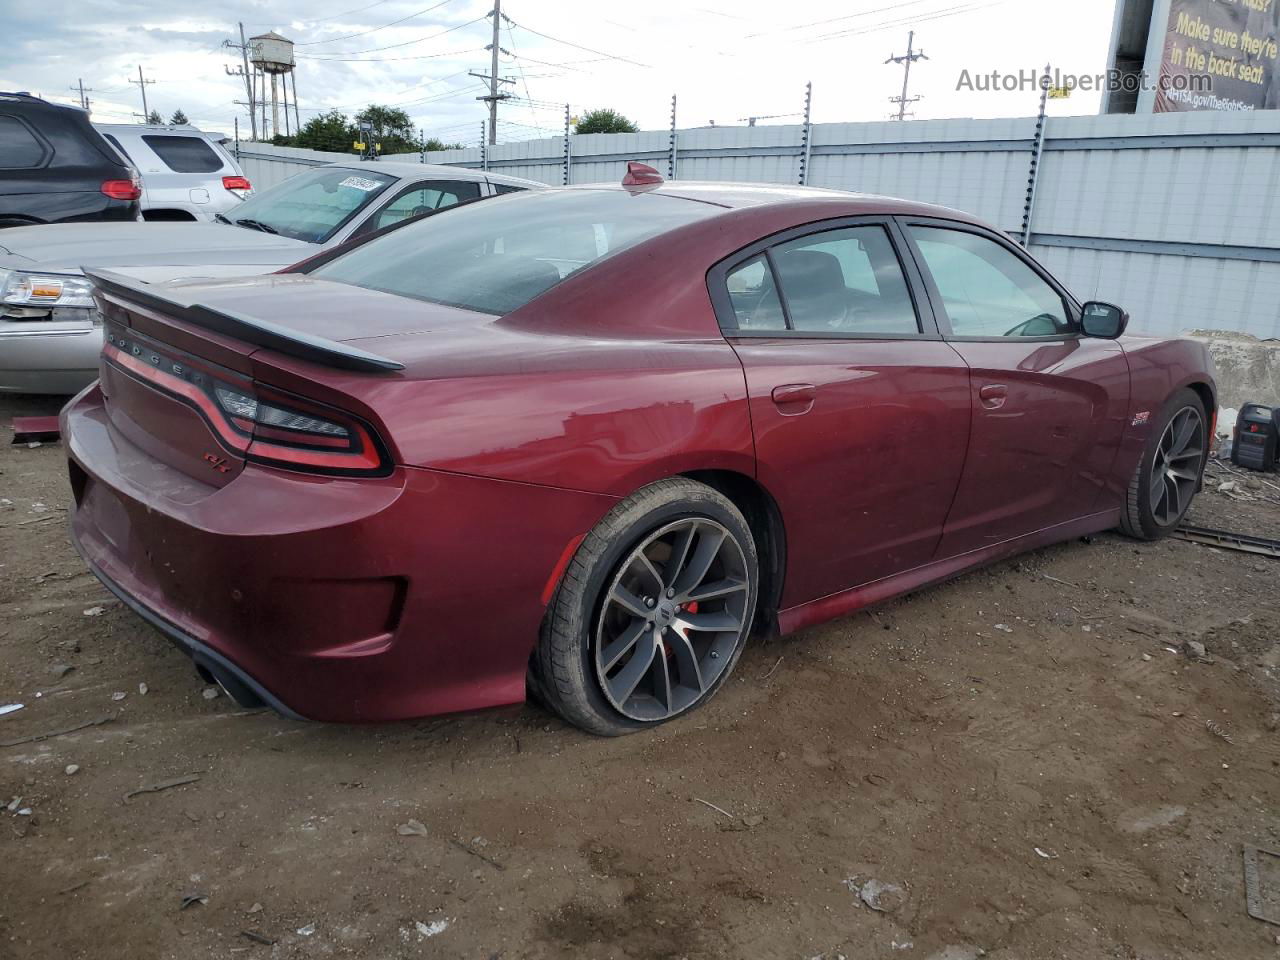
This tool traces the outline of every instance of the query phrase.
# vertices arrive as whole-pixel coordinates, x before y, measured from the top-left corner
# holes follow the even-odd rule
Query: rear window
[[[312,271],[315,276],[403,296],[499,315],[514,311],[570,275],[611,254],[665,232],[721,212],[716,206],[659,194],[604,190],[526,192],[463,206],[418,221],[385,234]]]
[[[45,147],[29,128],[16,117],[0,115],[0,168],[16,169],[33,168],[41,165],[45,157]]]
[[[143,135],[142,140],[171,170],[181,173],[210,173],[222,169],[223,163],[221,158],[204,139],[190,136],[151,136]]]

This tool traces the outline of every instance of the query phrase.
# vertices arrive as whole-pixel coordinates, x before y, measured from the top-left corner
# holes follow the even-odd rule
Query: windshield
[[[498,315],[506,314],[529,302],[566,277],[611,254],[662,233],[720,212],[717,206],[653,193],[633,193],[617,190],[574,190],[518,193],[456,208],[390,231],[311,271],[314,276],[395,294]]]
[[[358,170],[342,167],[325,167],[294,176],[282,183],[254,195],[224,215],[232,223],[313,243],[323,243],[397,179],[393,176],[362,168]]]

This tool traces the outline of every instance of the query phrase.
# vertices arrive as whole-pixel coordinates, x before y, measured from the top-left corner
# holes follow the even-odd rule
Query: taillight
[[[138,200],[141,196],[141,182],[136,172],[131,179],[115,179],[104,181],[101,185],[100,189],[103,194],[112,199],[132,201]]]
[[[288,469],[347,475],[385,473],[385,460],[370,431],[359,421],[329,409],[310,409],[306,402],[294,397],[277,397],[270,390],[263,396],[215,382],[212,393],[234,428],[251,434],[245,456],[249,459]]]
[[[392,464],[371,428],[353,416],[258,384],[232,386],[162,354],[152,347],[113,329],[107,329],[103,350],[104,358],[189,404],[199,412],[225,447],[249,460],[296,471],[348,476],[387,475]]]
[[[223,187],[229,191],[247,193],[252,191],[252,187],[250,182],[246,177],[240,176],[223,176],[222,181]]]

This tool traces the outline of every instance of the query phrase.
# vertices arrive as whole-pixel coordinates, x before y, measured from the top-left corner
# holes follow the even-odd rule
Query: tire
[[[1208,452],[1208,429],[1206,412],[1199,396],[1193,389],[1185,388],[1175,393],[1166,403],[1153,426],[1141,459],[1130,482],[1121,516],[1121,531],[1130,537],[1150,541],[1165,537],[1175,529],[1184,517],[1197,491]],[[1177,431],[1170,432],[1175,420],[1186,417],[1198,424],[1198,445],[1194,435],[1186,444],[1179,446]]]
[[[604,737],[638,732],[690,712],[709,700],[733,671],[750,633],[759,588],[759,561],[754,540],[744,516],[729,499],[709,486],[682,477],[649,484],[613,507],[583,541],[569,565],[551,603],[531,665],[530,686],[545,705],[572,724]]]

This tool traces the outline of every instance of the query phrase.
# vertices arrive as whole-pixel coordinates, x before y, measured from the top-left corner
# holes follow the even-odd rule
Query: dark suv
[[[141,187],[138,172],[112,148],[92,126],[85,110],[52,103],[25,93],[0,93],[0,227],[75,221],[128,221],[138,219]]]

